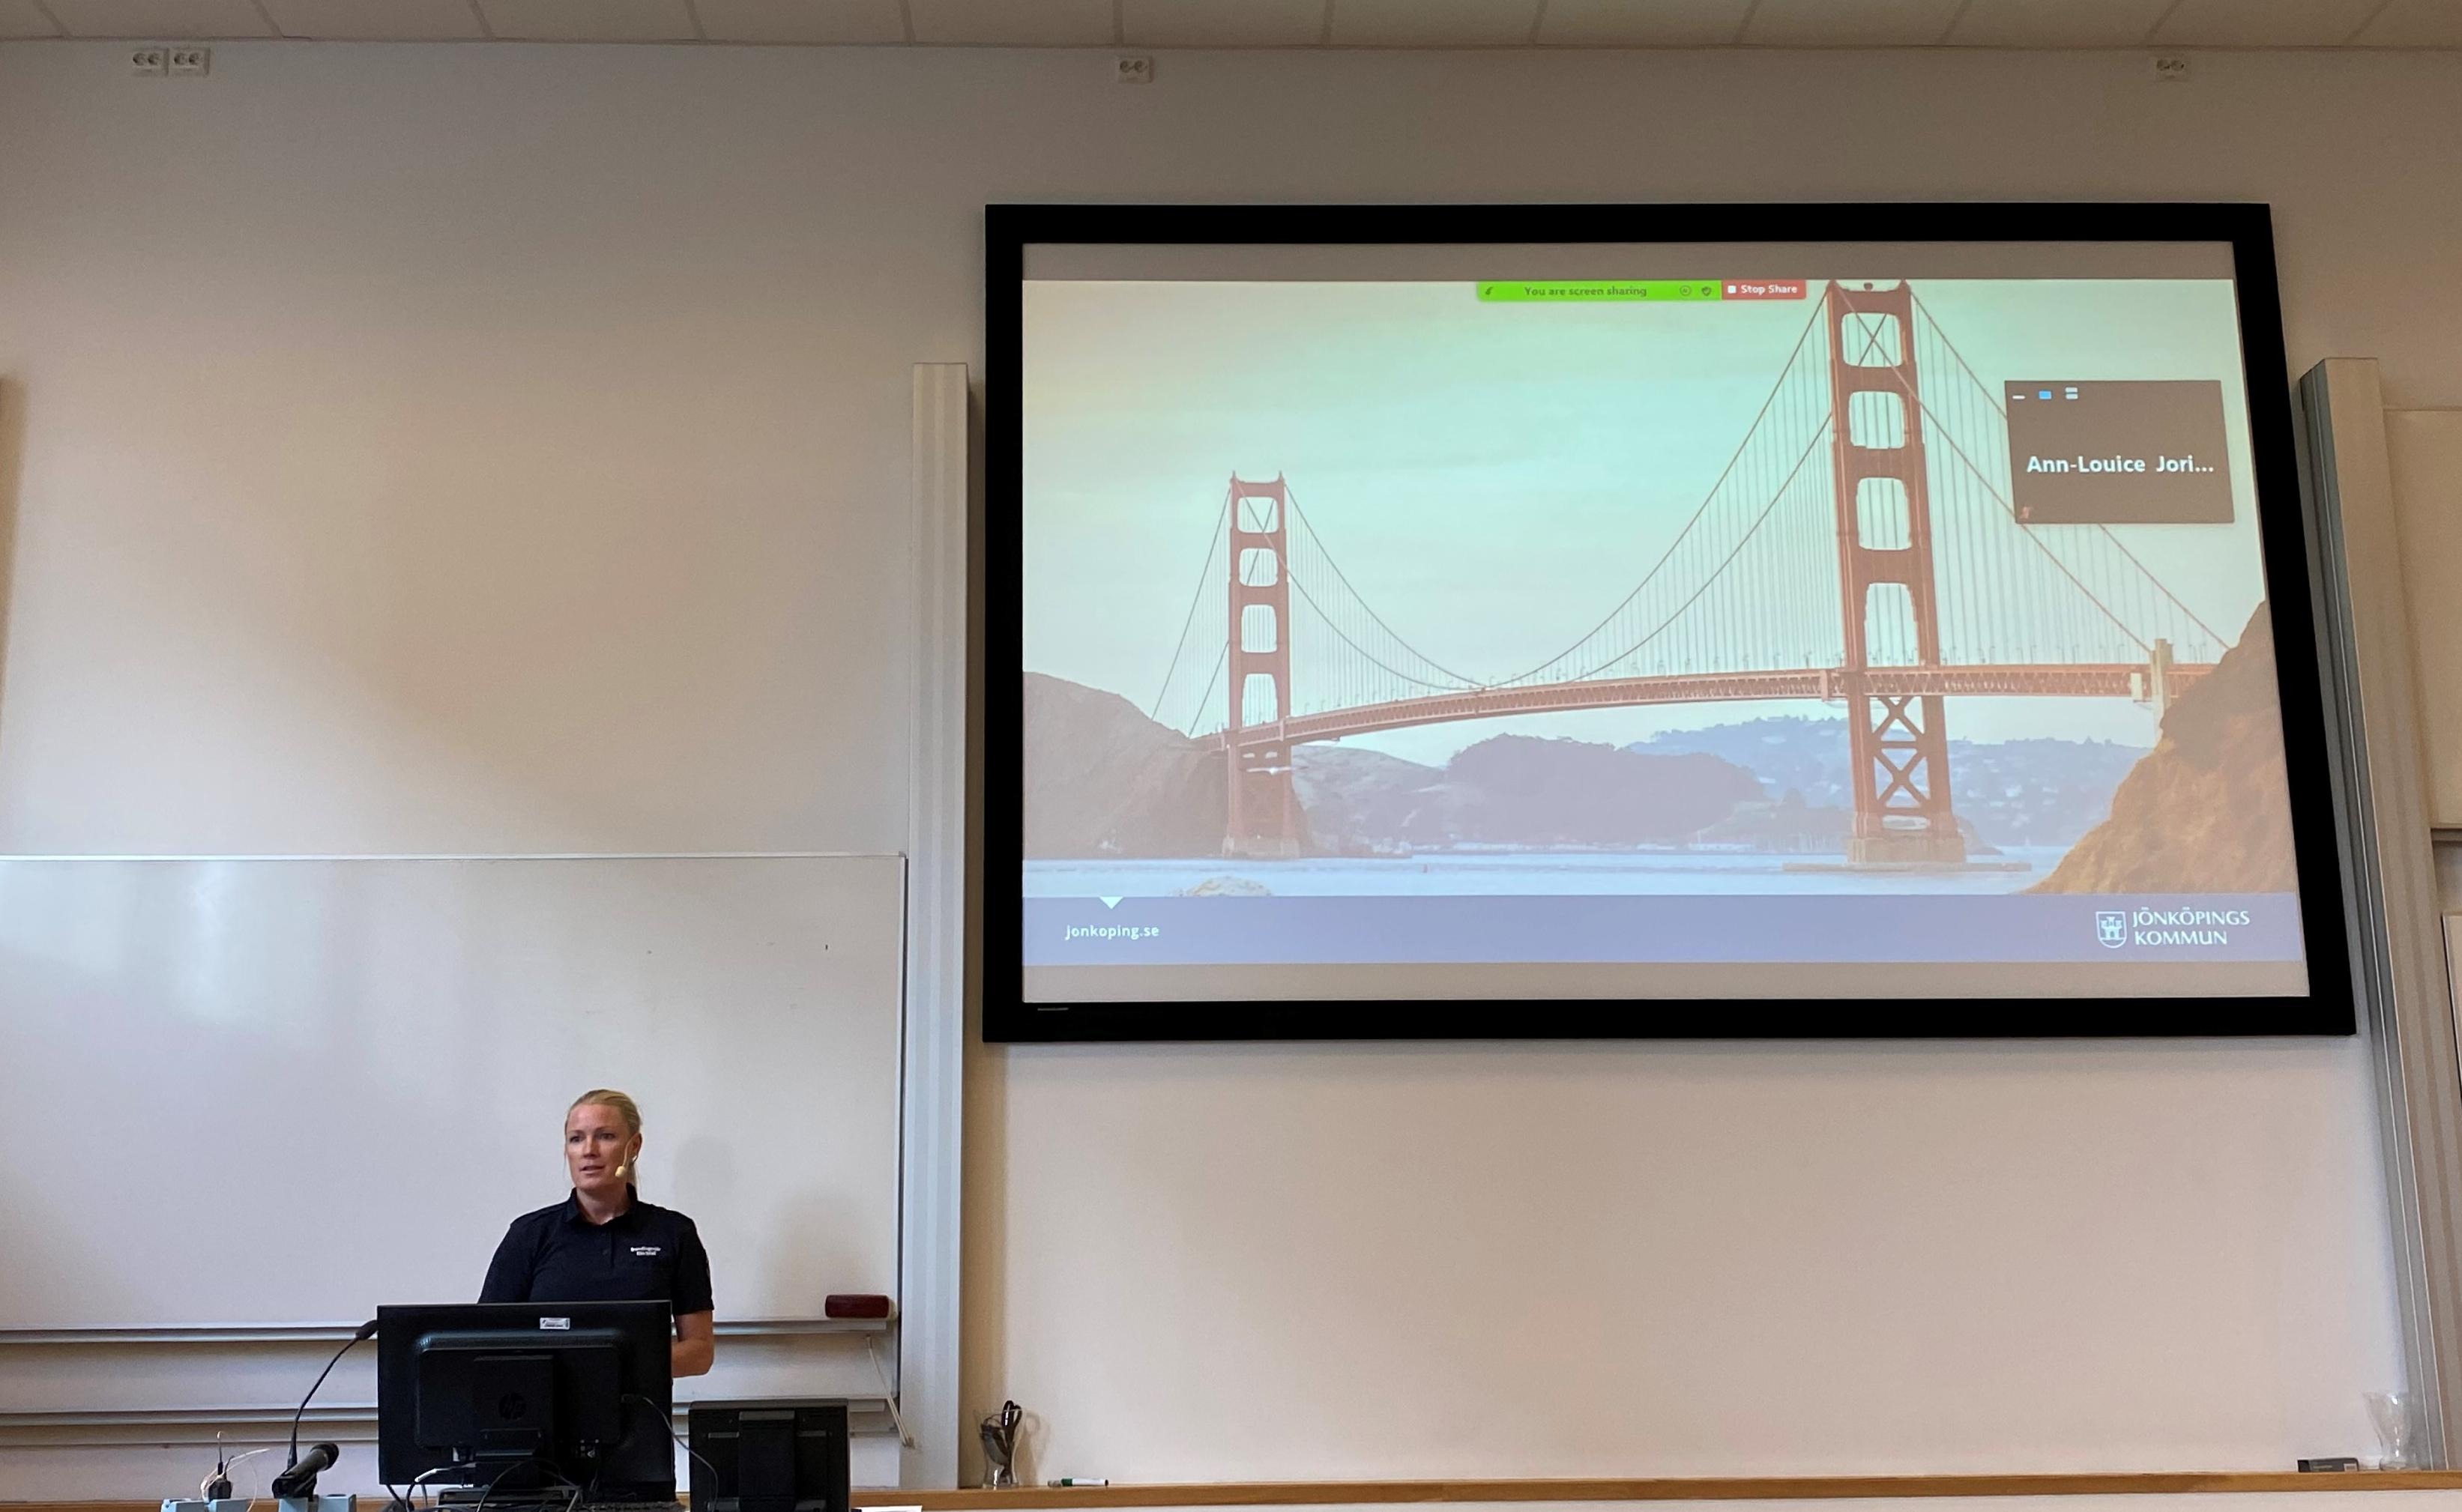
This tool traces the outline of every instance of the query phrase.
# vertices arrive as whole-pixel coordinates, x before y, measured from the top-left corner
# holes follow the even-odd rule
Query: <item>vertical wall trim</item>
[[[2377,365],[2372,359],[2330,359],[2309,370],[2299,385],[2321,619],[2319,642],[2333,730],[2352,911],[2353,968],[2374,1068],[2408,1383],[2420,1398],[2427,1462],[2449,1466],[2462,1452],[2462,1088],[2420,756],[2408,613]]]
[[[901,1325],[898,1349],[900,1398],[914,1442],[900,1454],[902,1487],[955,1487],[960,1437],[960,1265],[964,1032],[964,944],[968,469],[968,369],[962,363],[928,363],[914,366],[911,495],[915,619],[913,625],[899,1269]]]

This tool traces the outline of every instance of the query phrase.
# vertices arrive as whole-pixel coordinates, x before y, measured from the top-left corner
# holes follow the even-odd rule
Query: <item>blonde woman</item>
[[[676,1337],[670,1353],[674,1377],[705,1374],[714,1356],[714,1315],[709,1263],[692,1220],[678,1212],[640,1200],[634,1181],[642,1144],[642,1119],[634,1100],[623,1092],[600,1088],[584,1093],[568,1109],[563,1145],[572,1190],[566,1201],[524,1215],[512,1222],[493,1258],[479,1300],[484,1303],[610,1301],[667,1301],[675,1318]]]

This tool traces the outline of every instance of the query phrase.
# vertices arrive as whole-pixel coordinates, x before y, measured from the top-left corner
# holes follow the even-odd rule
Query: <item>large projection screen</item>
[[[2352,988],[2268,213],[2251,205],[992,207],[987,212],[988,374],[983,544],[985,1033],[988,1039],[2350,1033]]]

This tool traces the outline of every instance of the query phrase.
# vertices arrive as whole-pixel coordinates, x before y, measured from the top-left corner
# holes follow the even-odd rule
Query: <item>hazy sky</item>
[[[1473,678],[1505,677],[1540,662],[1587,631],[1639,580],[1714,484],[1814,312],[1812,302],[1480,304],[1469,283],[1027,282],[1025,287],[1025,666],[1153,703],[1189,612],[1230,476],[1286,479],[1302,508],[1360,594],[1393,628],[1436,660]],[[2261,594],[2233,292],[2228,281],[1923,281],[1917,293],[1987,385],[2008,378],[2215,378],[2223,382],[2237,520],[2229,527],[2134,527],[2118,531],[2127,548],[2210,625],[2234,636]],[[1355,741],[1431,764],[1503,729],[1617,742],[1779,712],[1835,717],[1838,709],[1810,703],[1675,705],[1438,725]],[[1992,740],[2043,734],[2152,743],[2154,716],[2123,700],[1967,700],[1949,705],[1952,737]],[[1198,610],[1207,665],[1220,646],[1222,568],[1219,556]]]

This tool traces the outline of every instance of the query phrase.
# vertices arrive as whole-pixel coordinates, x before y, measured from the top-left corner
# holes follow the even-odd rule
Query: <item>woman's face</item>
[[[570,1110],[565,1130],[565,1151],[572,1185],[578,1191],[610,1198],[620,1197],[630,1177],[630,1164],[639,1150],[639,1137],[628,1134],[622,1118],[614,1108],[586,1103]]]

